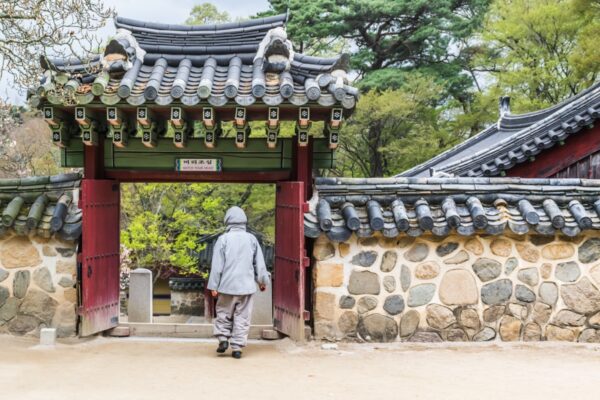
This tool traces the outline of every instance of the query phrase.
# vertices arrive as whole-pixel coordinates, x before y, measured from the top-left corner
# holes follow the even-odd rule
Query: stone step
[[[118,328],[124,329],[125,328],[129,329],[130,336],[135,337],[163,337],[186,338],[213,338],[213,324],[189,324],[167,323],[135,323],[129,322],[127,323],[120,323]],[[274,330],[273,325],[250,325],[249,339],[263,339],[263,331]]]

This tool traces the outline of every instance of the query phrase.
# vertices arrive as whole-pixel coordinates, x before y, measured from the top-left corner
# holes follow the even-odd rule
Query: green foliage
[[[273,240],[274,230],[274,191],[272,185],[249,185],[197,183],[191,184],[152,184],[122,184],[122,224],[121,237],[122,243],[130,252],[129,256],[135,266],[153,269],[157,277],[169,272],[175,271],[180,274],[198,274],[206,271],[199,271],[193,252],[201,250],[198,240],[201,235],[215,233],[224,227],[222,221],[226,210],[233,205],[238,205],[246,211],[251,226],[265,234],[268,240]]]
[[[379,92],[372,91],[363,95],[352,118],[345,124],[338,156],[338,167],[337,174],[355,176],[387,176],[429,159],[438,152],[458,142],[458,138],[452,135],[448,124],[441,118],[444,108],[436,106],[443,91],[441,86],[431,82],[427,76],[415,72],[407,75],[398,89]]]
[[[495,2],[487,15],[481,36],[485,49],[475,61],[476,68],[490,72],[494,79],[494,85],[488,92],[493,93],[501,92],[513,96],[516,110],[520,112],[535,110],[557,103],[566,98],[575,94],[589,86],[597,79],[600,68],[600,52],[597,45],[597,39],[600,32],[600,23],[597,11],[593,13],[593,7],[581,7],[581,0],[512,0]]]
[[[221,12],[218,10],[216,6],[210,3],[203,3],[193,7],[189,18],[184,22],[188,25],[203,25],[219,23],[229,22],[231,18],[229,14],[225,11]]]

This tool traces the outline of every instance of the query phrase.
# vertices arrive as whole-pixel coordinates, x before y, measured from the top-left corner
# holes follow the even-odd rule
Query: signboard
[[[183,171],[205,172],[218,172],[222,171],[222,159],[176,159],[175,171],[185,172]]]

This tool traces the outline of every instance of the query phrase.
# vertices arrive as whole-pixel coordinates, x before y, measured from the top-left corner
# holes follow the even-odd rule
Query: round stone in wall
[[[506,260],[504,267],[505,274],[508,276],[509,275],[515,270],[518,265],[518,259],[514,257],[511,257]]]
[[[473,341],[478,342],[489,341],[493,340],[496,336],[496,331],[493,329],[489,327],[485,327],[480,331],[476,334],[474,335],[473,340]]]
[[[523,260],[530,262],[535,263],[539,260],[540,253],[536,246],[534,246],[528,243],[516,243],[515,247],[516,247],[517,251]]]
[[[19,268],[27,268],[36,266],[41,264],[42,260],[38,251],[28,238],[23,236],[17,236],[3,242],[0,248],[0,260],[3,266],[8,269]]]
[[[365,271],[352,271],[351,276],[350,274],[348,289],[349,293],[357,295],[364,294],[371,294],[378,295],[380,292],[380,285],[379,276],[373,272]]]
[[[594,329],[586,329],[581,332],[581,333],[578,339],[578,342],[585,343],[600,343],[600,330]]]
[[[429,326],[435,329],[443,330],[456,323],[456,319],[452,311],[448,308],[444,306],[436,304],[431,304],[426,307],[426,320]]]
[[[422,243],[417,243],[411,247],[408,251],[404,253],[404,258],[409,261],[414,262],[419,262],[424,260],[427,256],[429,252],[429,249],[427,245]]]
[[[10,295],[8,288],[1,286],[0,287],[0,308],[5,304]]]
[[[343,334],[347,336],[355,336],[359,318],[355,312],[349,311],[345,311],[347,312],[342,313],[338,320],[338,327]]]
[[[597,313],[589,317],[588,321],[588,325],[593,328],[598,329],[600,329],[600,312]]]
[[[536,300],[536,296],[534,292],[525,286],[523,285],[517,284],[516,287],[515,293],[515,297],[520,301],[530,303],[535,301]]]
[[[18,308],[20,304],[20,300],[15,297],[11,297],[6,300],[4,305],[0,309],[0,326],[5,322],[9,321],[17,315]]]
[[[51,293],[55,292],[55,288],[52,279],[52,275],[47,267],[41,267],[34,271],[33,276],[33,280],[35,283],[37,285],[45,291]]]
[[[546,328],[546,337],[548,341],[565,341],[572,342],[577,339],[577,332],[575,328],[571,328],[561,327],[553,325],[548,325]]]
[[[404,310],[405,306],[404,300],[402,296],[398,295],[392,295],[387,297],[384,303],[383,308],[385,311],[391,315],[395,315],[399,314]]]
[[[357,310],[359,314],[363,314],[376,308],[378,303],[378,301],[376,297],[370,296],[366,296],[361,298],[360,298],[357,304]]]
[[[56,310],[58,302],[47,294],[42,291],[32,288],[28,292],[20,306],[19,310],[19,314],[28,315],[34,317],[43,322],[48,326],[50,326]]]
[[[557,264],[556,268],[555,273],[556,278],[564,282],[574,282],[580,277],[581,273],[580,269],[577,263],[572,261],[570,262],[566,262]]]
[[[484,303],[489,305],[500,304],[505,302],[509,300],[512,294],[513,289],[512,285],[512,281],[508,279],[500,279],[500,280],[483,285],[481,289],[481,298]]]
[[[349,309],[353,308],[356,302],[353,296],[344,295],[340,297],[339,305],[341,309]]]
[[[403,291],[407,291],[409,289],[411,282],[411,272],[408,266],[402,264],[401,268],[400,279],[401,283],[401,287]]]
[[[470,252],[476,255],[481,255],[483,252],[483,246],[481,242],[476,238],[470,238],[465,244],[465,248]]]
[[[515,341],[519,340],[521,332],[522,326],[522,322],[518,319],[512,316],[505,315],[501,318],[499,328],[500,336],[503,341]]]
[[[464,342],[468,341],[468,337],[464,330],[459,328],[454,328],[447,330],[445,333],[446,341],[453,342]]]
[[[460,325],[472,333],[479,331],[481,324],[477,310],[470,308],[464,308],[459,311],[458,317],[458,321]]]
[[[439,275],[440,268],[438,264],[434,261],[428,261],[418,265],[415,270],[415,274],[416,278],[424,280],[433,279]]]
[[[409,290],[408,299],[408,303],[407,301],[409,307],[416,307],[424,305],[431,301],[435,293],[436,285],[432,283],[426,283],[415,286]]]
[[[408,310],[402,317],[400,323],[400,337],[406,337],[410,336],[417,330],[420,320],[420,315],[418,311],[414,310]]]
[[[453,256],[448,258],[444,259],[444,263],[450,265],[461,264],[469,260],[469,255],[465,250],[461,250]]]
[[[542,251],[542,256],[547,259],[554,260],[564,259],[569,258],[573,256],[575,252],[574,248],[571,244],[567,243],[557,243],[553,244],[545,245]]]
[[[512,250],[512,245],[510,241],[506,239],[502,238],[498,238],[493,240],[490,245],[490,248],[493,254],[499,256],[503,257],[507,257],[511,254]]]
[[[584,277],[574,284],[566,284],[561,286],[560,294],[564,302],[568,307],[576,312],[583,314],[591,314],[600,311],[600,292],[597,287],[593,285],[587,277]]]
[[[476,260],[472,267],[474,272],[479,278],[483,282],[487,282],[492,280],[496,278],[500,275],[502,268],[501,264],[497,261],[491,259],[485,258],[481,258]]]
[[[486,323],[493,323],[499,320],[501,316],[505,313],[506,309],[506,305],[492,305],[484,310],[483,313],[483,318]]]
[[[383,255],[381,264],[380,268],[382,272],[389,272],[393,271],[396,265],[397,258],[397,254],[395,251],[389,250],[390,251],[386,251]]]
[[[453,269],[445,273],[440,283],[439,294],[440,300],[447,305],[464,305],[477,304],[479,297],[475,279],[471,273],[467,270],[461,269]]]
[[[360,318],[358,326],[358,335],[364,340],[368,342],[393,342],[398,336],[398,326],[393,318],[376,313],[368,315],[364,318]]]
[[[313,257],[318,261],[322,261],[334,257],[335,253],[335,248],[331,243],[327,242],[323,243],[322,242],[316,244],[313,249]]]
[[[15,273],[13,280],[13,296],[14,296],[20,299],[24,298],[26,294],[29,287],[31,275],[29,270],[20,270]]]
[[[553,282],[543,282],[540,286],[538,291],[540,298],[542,302],[547,304],[552,305],[556,304],[558,297],[558,289],[557,285]]]
[[[564,310],[560,310],[553,319],[552,324],[560,326],[571,326],[575,327],[584,325],[586,321],[586,317],[583,315],[566,309]]]
[[[539,302],[534,304],[532,316],[533,321],[537,323],[541,326],[548,322],[552,313],[552,306]]]
[[[526,341],[539,341],[541,340],[542,332],[540,325],[536,323],[529,323],[525,325],[523,332],[523,340]]]
[[[519,280],[527,284],[527,285],[534,286],[538,284],[539,280],[538,272],[537,268],[533,267],[531,268],[526,268],[519,271],[517,276]]]
[[[352,264],[363,267],[368,267],[372,266],[375,262],[377,258],[377,254],[378,255],[376,251],[362,251],[354,256],[351,261]]]
[[[385,290],[389,293],[391,293],[395,291],[396,287],[396,281],[394,277],[392,276],[385,276],[383,279],[383,286]]]
[[[450,254],[456,250],[459,246],[459,244],[455,242],[448,242],[446,243],[440,244],[436,249],[436,254],[440,257],[444,257]]]
[[[600,238],[590,238],[580,245],[578,250],[579,256],[579,261],[583,263],[590,263],[596,261],[600,259]]]

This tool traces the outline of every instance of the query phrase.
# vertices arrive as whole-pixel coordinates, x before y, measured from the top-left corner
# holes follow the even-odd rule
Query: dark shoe
[[[229,345],[228,341],[220,341],[217,349],[217,353],[223,353],[228,349]]]
[[[232,353],[232,357],[236,359],[241,359],[242,357],[242,352],[240,351],[233,351]]]

